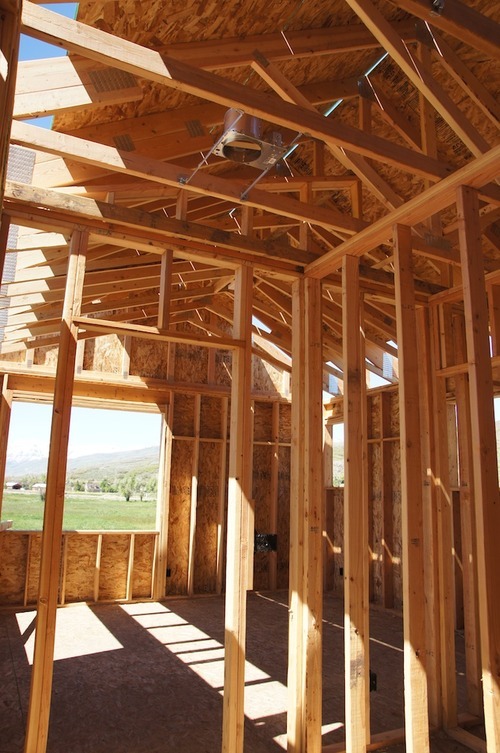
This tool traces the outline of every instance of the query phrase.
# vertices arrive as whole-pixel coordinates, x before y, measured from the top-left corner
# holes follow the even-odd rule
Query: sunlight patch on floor
[[[55,661],[122,649],[122,645],[104,625],[86,604],[80,604],[57,610],[54,656]],[[36,610],[16,613],[19,630],[24,639],[24,646],[28,662],[32,665],[35,636],[35,622]]]
[[[157,603],[120,605],[122,609],[149,633],[210,686],[222,695],[224,683],[224,646],[205,632],[178,615],[174,610]],[[274,680],[265,672],[247,660],[245,666],[245,716],[263,726],[268,715],[286,714],[287,704],[287,688],[281,682]],[[274,740],[286,750],[286,735],[280,735]]]

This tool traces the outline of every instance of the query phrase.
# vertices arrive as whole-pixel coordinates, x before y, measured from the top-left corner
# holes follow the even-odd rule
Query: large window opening
[[[72,413],[67,466],[63,528],[67,530],[155,530],[156,519],[161,421],[159,414],[74,407]],[[2,508],[2,519],[12,521],[12,528],[18,530],[42,530],[52,414],[52,405],[14,402],[12,410]]]

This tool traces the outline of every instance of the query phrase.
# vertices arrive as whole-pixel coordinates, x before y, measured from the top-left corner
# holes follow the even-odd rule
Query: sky
[[[159,414],[149,414],[117,410],[115,411],[74,407],[72,411],[68,457],[72,458],[102,452],[116,452],[160,445],[161,418]],[[52,405],[28,403],[13,401],[8,447],[8,457],[13,458],[25,455],[48,456],[52,411]]]

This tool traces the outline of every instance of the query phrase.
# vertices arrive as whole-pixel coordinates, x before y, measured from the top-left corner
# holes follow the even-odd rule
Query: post
[[[500,752],[500,568],[498,564],[498,533],[500,529],[500,508],[493,399],[493,384],[489,345],[488,317],[482,252],[478,194],[474,189],[462,186],[457,191],[457,206],[461,260],[463,280],[471,419],[471,429],[477,548],[478,595],[481,647],[484,712],[487,747],[492,753]]]
[[[424,577],[422,475],[419,406],[419,368],[416,344],[417,340],[413,275],[411,231],[409,227],[397,225],[394,229],[395,283],[400,386],[399,391],[400,419],[402,531],[403,557],[404,680],[406,747],[407,753],[429,753],[429,740],[425,654],[425,586]]]
[[[363,477],[367,469],[367,440],[364,417],[366,412],[366,391],[364,353],[361,331],[361,316],[359,276],[359,258],[346,256],[343,261],[342,279],[343,325],[344,401],[345,446],[344,451],[344,528],[345,678],[346,753],[365,753],[370,734],[368,694],[369,690],[369,612],[368,503]]]
[[[245,340],[245,346],[233,352],[230,432],[228,498],[225,636],[225,648],[222,753],[243,753],[244,719],[244,685],[246,626],[246,595],[248,580],[248,554],[253,542],[248,540],[248,523],[250,516],[252,479],[251,474],[252,430],[251,401],[251,341],[253,270],[250,266],[238,267],[235,279],[235,305],[233,336]]]
[[[321,681],[322,615],[322,587],[323,583],[322,550],[324,496],[323,477],[322,348],[321,333],[321,282],[316,280],[300,279],[292,284],[292,358],[292,427],[290,533],[288,709],[287,735],[289,753],[321,753],[321,723],[322,689]]]
[[[1,517],[4,485],[8,442],[11,414],[12,400],[12,392],[8,387],[8,375],[4,374],[0,379],[1,390],[0,401],[0,521]]]
[[[54,393],[52,422],[43,527],[35,643],[25,744],[25,753],[45,753],[47,743],[52,683],[54,646],[61,552],[66,470],[77,341],[77,328],[73,323],[73,317],[79,315],[81,308],[88,234],[75,229],[71,238],[66,286],[64,301]]]
[[[158,495],[156,513],[156,527],[159,533],[156,551],[154,590],[153,595],[155,599],[162,599],[166,594],[166,576],[168,552],[169,512],[169,504],[172,446],[172,433],[174,394],[171,392],[170,403],[162,408],[162,422],[160,442],[160,459],[158,478]]]

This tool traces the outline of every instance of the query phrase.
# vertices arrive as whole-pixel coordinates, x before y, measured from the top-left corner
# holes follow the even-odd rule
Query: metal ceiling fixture
[[[243,113],[231,107],[226,113],[224,121],[224,132],[214,149],[215,154],[238,163],[249,165],[264,170],[276,164],[286,153],[287,149],[282,144],[282,138],[280,132],[271,132],[272,142],[263,140],[261,133],[261,122],[259,118]]]

